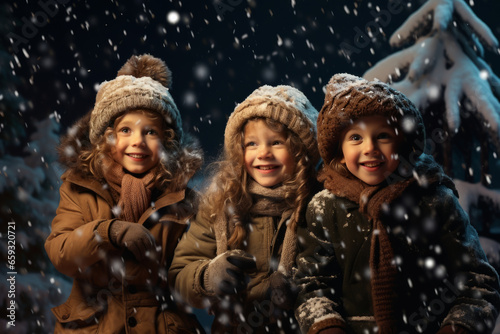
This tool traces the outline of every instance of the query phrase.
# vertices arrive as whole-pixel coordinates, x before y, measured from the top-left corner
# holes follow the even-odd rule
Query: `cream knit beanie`
[[[319,155],[316,138],[316,124],[318,112],[312,105],[305,95],[297,89],[290,86],[280,85],[275,87],[264,85],[257,89],[245,99],[242,103],[238,105],[230,116],[227,123],[225,131],[225,150],[233,150],[242,145],[236,138],[241,131],[243,126],[248,119],[255,117],[263,117],[272,119],[283,124],[298,136],[307,148],[307,153],[311,163],[316,164],[319,160]]]
[[[144,109],[156,112],[163,116],[166,121],[175,131],[177,139],[181,142],[183,137],[182,124],[180,114],[169,92],[171,81],[171,72],[163,61],[148,54],[139,56],[132,56],[118,72],[118,76],[113,80],[103,82],[99,87],[94,108],[91,114],[90,125],[90,140],[94,145],[104,133],[107,128],[113,125],[114,120],[128,111],[136,109]]]

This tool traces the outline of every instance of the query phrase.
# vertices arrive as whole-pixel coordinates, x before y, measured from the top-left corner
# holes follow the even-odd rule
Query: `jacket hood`
[[[459,194],[452,179],[444,173],[444,171],[440,165],[436,162],[432,156],[427,154],[423,153],[416,162],[412,170],[413,177],[421,188],[428,188],[432,186],[437,184],[442,185],[452,190],[456,197],[458,198]]]

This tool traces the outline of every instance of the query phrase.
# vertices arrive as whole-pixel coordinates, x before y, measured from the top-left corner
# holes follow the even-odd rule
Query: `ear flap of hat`
[[[144,77],[149,77],[159,82],[167,88],[170,88],[172,83],[172,75],[170,70],[167,66],[162,60],[147,54],[139,56],[132,56],[122,67],[117,74],[118,76],[125,75],[129,75],[133,76],[137,78]]]

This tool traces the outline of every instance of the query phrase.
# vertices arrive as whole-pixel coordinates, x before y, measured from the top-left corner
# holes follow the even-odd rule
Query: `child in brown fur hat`
[[[169,273],[169,280],[184,299],[193,306],[199,308],[210,307],[215,315],[211,333],[293,333],[299,330],[293,316],[293,304],[295,296],[289,283],[295,266],[296,246],[296,225],[314,191],[315,179],[315,168],[319,158],[316,139],[316,124],[317,112],[303,93],[291,86],[261,86],[236,107],[226,125],[223,157],[216,165],[215,172],[201,205],[196,220],[180,242]]]
[[[318,138],[319,150],[325,164],[319,176],[326,189],[315,196],[308,206],[306,216],[307,226],[300,226],[298,232],[301,252],[297,258],[298,270],[295,278],[300,290],[295,313],[303,333],[492,333],[500,304],[498,275],[488,263],[480,246],[477,234],[458,202],[456,190],[453,183],[431,157],[423,153],[425,138],[424,125],[419,111],[403,94],[380,82],[372,82],[347,74],[334,75],[326,88],[325,102],[318,118]]]
[[[59,148],[61,162],[69,169],[62,175],[61,198],[45,247],[52,262],[59,271],[73,279],[73,288],[67,302],[53,309],[57,320],[55,333],[195,333],[202,330],[195,318],[173,303],[166,280],[166,274],[178,240],[185,230],[196,209],[194,193],[187,188],[187,182],[202,165],[201,152],[192,139],[183,132],[180,114],[169,92],[171,74],[164,62],[149,55],[132,56],[118,73],[118,77],[101,85],[96,98],[94,109],[71,129]]]

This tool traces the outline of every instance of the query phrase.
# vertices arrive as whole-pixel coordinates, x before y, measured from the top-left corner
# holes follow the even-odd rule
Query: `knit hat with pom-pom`
[[[244,125],[250,118],[259,117],[270,118],[283,124],[298,136],[307,148],[308,155],[314,165],[319,161],[319,156],[316,139],[316,124],[318,112],[303,93],[297,89],[293,87],[285,85],[281,85],[274,87],[265,85],[260,87],[250,94],[242,103],[238,105],[230,116],[227,123],[225,133],[225,149],[230,150],[235,149],[237,145],[242,145],[234,138],[241,132]]]
[[[343,131],[350,125],[361,117],[374,116],[382,116],[387,117],[389,121],[402,136],[403,142],[399,150],[404,159],[415,159],[421,155],[425,141],[425,130],[422,116],[414,104],[402,93],[379,81],[369,81],[353,75],[344,73],[334,75],[327,85],[324,103],[318,117],[318,143],[319,151],[324,162],[328,165],[333,159],[342,157],[341,146]]]
[[[180,143],[183,137],[182,124],[179,111],[169,91],[171,84],[171,72],[163,61],[150,55],[145,54],[140,56],[132,56],[118,72],[117,77],[113,80],[103,82],[99,87],[94,108],[91,113],[90,124],[90,140],[93,144],[97,143],[108,127],[112,127],[115,120],[126,112],[138,109],[143,109],[156,112],[164,118],[167,124],[173,128]]]

